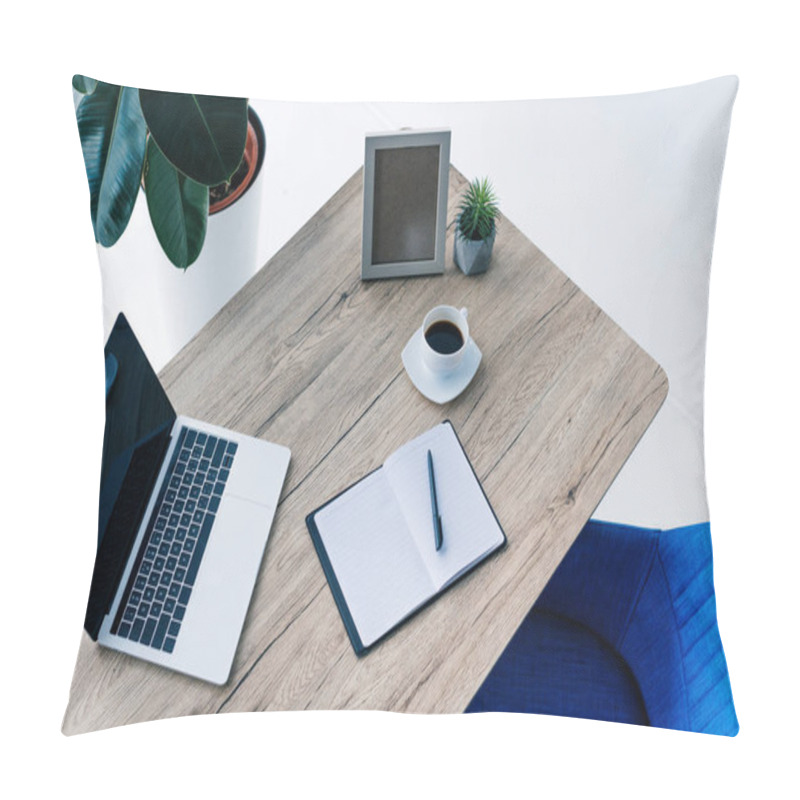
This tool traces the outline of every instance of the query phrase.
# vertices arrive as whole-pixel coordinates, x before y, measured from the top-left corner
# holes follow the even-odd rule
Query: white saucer
[[[443,376],[434,374],[423,362],[422,353],[423,331],[421,327],[411,336],[402,353],[402,362],[409,377],[417,389],[428,399],[437,404],[444,404],[454,399],[469,385],[477,370],[482,357],[481,352],[473,340],[469,339],[461,362],[456,370]]]

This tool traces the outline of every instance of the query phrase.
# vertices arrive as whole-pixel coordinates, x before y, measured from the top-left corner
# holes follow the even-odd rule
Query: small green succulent
[[[466,239],[477,241],[488,239],[495,230],[499,213],[498,201],[491,184],[487,178],[472,180],[461,197],[457,216],[455,221],[458,233]]]

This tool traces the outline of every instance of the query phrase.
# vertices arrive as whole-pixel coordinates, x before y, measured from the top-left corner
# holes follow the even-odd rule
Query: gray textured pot
[[[463,237],[457,230],[454,239],[454,260],[465,275],[475,275],[485,272],[488,268],[496,235],[496,228],[486,240],[471,240]]]

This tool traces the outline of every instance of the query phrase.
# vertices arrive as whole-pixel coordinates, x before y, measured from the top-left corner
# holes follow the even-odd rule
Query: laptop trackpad
[[[232,495],[258,502],[273,508],[277,505],[290,458],[290,451],[286,447],[255,439],[247,439],[240,444],[226,485],[225,496]]]
[[[227,680],[229,666],[237,646],[255,582],[257,578],[275,509],[231,495],[226,491],[207,545],[174,654],[177,660],[190,663],[196,660],[204,664],[204,672],[214,674],[213,681],[221,683]]]

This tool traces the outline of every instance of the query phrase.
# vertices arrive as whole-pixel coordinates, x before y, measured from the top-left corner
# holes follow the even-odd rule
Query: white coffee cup
[[[441,305],[430,310],[425,317],[422,326],[422,361],[433,373],[443,376],[457,369],[463,358],[469,338],[469,327],[467,321],[467,308],[458,309],[451,306]],[[458,343],[458,338],[451,326],[456,328],[461,338],[460,346],[452,351],[453,346]],[[446,324],[437,328],[437,322]],[[435,350],[432,342],[440,348]]]

